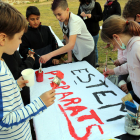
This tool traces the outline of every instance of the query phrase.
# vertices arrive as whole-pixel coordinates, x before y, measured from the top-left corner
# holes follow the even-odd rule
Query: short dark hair
[[[87,3],[85,2],[90,3],[93,1],[91,0],[79,0],[79,1],[81,5]]]
[[[4,33],[10,38],[8,39],[12,39],[15,34],[18,33],[23,30],[26,31],[27,31],[28,27],[26,19],[18,10],[9,4],[8,3],[0,2],[0,19],[1,17],[0,22],[0,33]]]
[[[52,8],[51,6],[52,11],[56,10],[58,7],[64,9],[62,10],[66,10],[67,7],[68,9],[68,4],[66,0],[54,0],[52,4]]]
[[[26,11],[26,18],[28,19],[29,16],[33,14],[34,15],[40,16],[40,12],[38,8],[35,6],[29,6]]]
[[[138,14],[140,14],[140,0],[128,0],[128,1],[125,6],[123,12],[123,14],[122,14],[124,18],[128,18],[131,17],[136,18],[134,17]]]

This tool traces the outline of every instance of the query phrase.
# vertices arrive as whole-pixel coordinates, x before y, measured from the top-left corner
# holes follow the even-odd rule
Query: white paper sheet
[[[64,64],[43,69],[44,73],[50,72],[58,70],[64,73],[64,78],[61,83],[59,88],[55,90],[57,92],[55,103],[42,113],[34,118],[34,122],[37,138],[39,140],[76,140],[74,139],[81,140],[100,140],[106,138],[112,138],[120,135],[125,133],[124,126],[124,116],[126,115],[126,111],[122,103],[121,98],[125,96],[125,93],[123,92],[116,86],[107,79],[106,80],[107,87],[104,85],[100,85],[104,80],[104,76],[90,65],[86,62],[75,62],[77,63]],[[31,101],[32,101],[46,91],[50,90],[51,88],[50,84],[54,76],[53,74],[44,74],[44,81],[40,83],[36,82],[34,86],[31,89]],[[64,97],[64,93],[66,94],[69,96]],[[74,100],[75,103],[70,103]],[[74,111],[76,108],[77,105],[77,110]],[[79,108],[82,111],[78,111]]]
[[[58,46],[64,46],[64,44],[62,42],[56,35],[52,29],[50,25],[49,27],[52,33],[55,37],[58,43]]]

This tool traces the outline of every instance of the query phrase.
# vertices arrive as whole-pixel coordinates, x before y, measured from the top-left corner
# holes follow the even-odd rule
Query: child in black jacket
[[[55,38],[51,32],[49,27],[47,26],[41,25],[40,18],[40,13],[38,8],[34,6],[29,6],[26,11],[26,16],[28,23],[29,21],[28,31],[24,34],[22,38],[22,42],[20,46],[19,51],[21,55],[24,59],[27,57],[28,52],[30,52],[29,48],[34,50],[35,53],[40,55],[40,56],[51,52],[57,49],[58,49],[58,47],[57,42]],[[59,62],[59,60],[56,60],[60,58],[60,56],[56,56],[58,57],[53,58],[49,61],[42,65],[42,67],[48,67],[53,65],[54,64],[58,64]],[[38,69],[39,67],[39,57],[37,55],[33,55],[35,56],[35,63],[33,67],[34,69]]]
[[[25,61],[22,61],[21,57],[20,56],[18,51],[15,51],[13,55],[9,55],[5,53],[3,53],[2,57],[10,70],[13,75],[13,76],[16,81],[20,76],[21,78],[21,71],[27,68],[32,68],[33,66],[35,61],[34,58],[33,53],[30,57],[29,55]],[[29,87],[25,86],[26,87],[23,87],[21,91],[20,90],[22,98],[24,105],[26,105],[30,103],[30,91]]]

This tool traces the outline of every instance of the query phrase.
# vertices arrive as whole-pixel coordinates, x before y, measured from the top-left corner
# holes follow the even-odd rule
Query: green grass
[[[62,33],[61,29],[59,25],[59,23],[53,14],[53,12],[51,10],[51,5],[52,1],[50,0],[47,1],[39,3],[22,4],[20,5],[14,5],[25,17],[26,8],[31,5],[38,7],[40,11],[41,15],[41,19],[42,25],[44,25],[51,26],[56,35],[61,39],[62,39]],[[113,60],[117,59],[117,52],[112,52],[113,47],[111,47],[106,49],[102,48],[107,44],[103,42],[99,36],[98,45],[99,61],[99,63],[104,63],[105,61],[105,56],[106,58],[105,54],[108,49],[108,59],[110,56]],[[72,13],[77,14],[79,5],[79,0],[68,0],[68,4],[71,12],[74,12]],[[129,0],[119,0],[120,6],[121,4],[121,9],[123,10],[125,3]],[[102,11],[104,8],[104,4],[106,0],[97,0],[97,2],[99,2],[102,8]],[[100,26],[102,25],[103,21],[99,22]],[[112,64],[110,60],[107,65]]]

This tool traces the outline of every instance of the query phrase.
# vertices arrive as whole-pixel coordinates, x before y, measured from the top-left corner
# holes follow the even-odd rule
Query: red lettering
[[[65,89],[69,89],[71,87],[68,85],[64,86],[60,86],[55,89],[58,89],[60,88]]]
[[[51,78],[47,78],[50,80],[54,78],[55,77],[49,77]]]
[[[65,98],[65,97],[70,95],[74,93],[72,92],[67,92],[63,93],[56,93],[56,95],[58,95],[62,94],[64,96],[59,99],[60,100]]]
[[[60,88],[65,89],[69,89],[71,87],[68,85],[64,86],[58,86],[53,89],[58,89]],[[51,81],[50,86],[53,88],[53,85]]]
[[[49,74],[56,75],[56,73],[60,70],[55,70],[57,71],[53,71],[45,73],[45,74]]]
[[[66,82],[65,81],[61,81],[62,84],[65,85],[66,85]]]
[[[93,124],[95,125],[92,126],[98,126],[99,130],[101,133],[102,135],[104,133],[100,125]]]
[[[58,104],[59,107],[61,111],[64,115],[66,119],[68,124],[68,128],[71,135],[71,136],[77,140],[88,140],[88,138],[91,134],[91,129],[93,125],[91,125],[87,127],[86,128],[86,134],[82,137],[78,137],[73,126],[72,125],[72,124],[68,117],[66,113],[60,104]]]
[[[66,99],[59,101],[62,102],[70,102],[66,104],[63,105],[66,106],[67,106],[71,104],[77,104],[81,102],[81,98],[77,97],[77,98]],[[79,101],[74,101],[77,100]]]
[[[88,108],[84,106],[74,106],[72,107],[68,107],[64,110],[71,110],[73,112],[69,115],[71,116],[75,116],[76,115],[80,112]]]
[[[93,119],[93,118],[97,121],[99,122],[97,123],[104,124],[98,116],[94,110],[90,110],[91,115],[84,115],[80,117],[79,116],[77,121],[79,122],[89,119]]]

